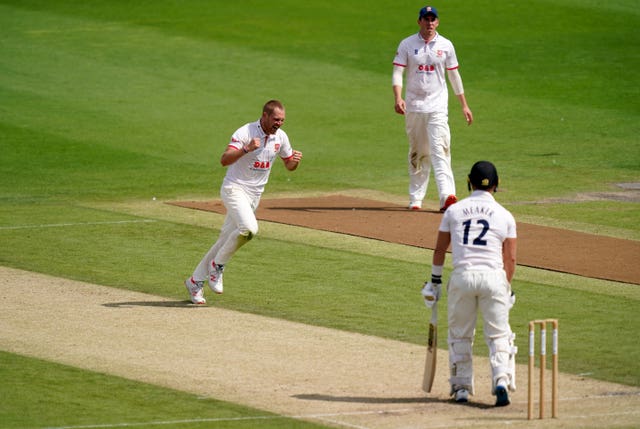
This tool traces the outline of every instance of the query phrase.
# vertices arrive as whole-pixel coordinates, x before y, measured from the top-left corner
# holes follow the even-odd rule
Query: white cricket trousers
[[[441,207],[443,206],[447,197],[456,194],[455,182],[451,166],[451,156],[450,145],[451,139],[448,121],[448,113],[444,112],[423,113],[419,112],[406,112],[405,117],[405,127],[409,142],[408,162],[409,182],[409,192],[410,202],[422,202],[426,195],[430,174],[432,167],[438,192]]]
[[[260,195],[251,195],[239,186],[223,184],[220,191],[221,197],[227,211],[226,217],[217,240],[204,256],[192,274],[195,281],[205,281],[209,276],[209,268],[212,260],[221,265],[226,264],[240,247],[245,244],[258,233],[258,224],[255,213],[260,201]]]
[[[483,332],[485,341],[489,349],[490,363],[492,379],[492,393],[495,393],[495,384],[499,377],[505,377],[511,390],[515,390],[515,348],[513,344],[514,337],[509,324],[509,306],[511,290],[504,270],[481,270],[455,269],[447,285],[448,309],[448,333],[450,380],[453,394],[454,386],[463,387],[473,393],[473,376],[472,353],[476,322],[479,309],[483,318]]]

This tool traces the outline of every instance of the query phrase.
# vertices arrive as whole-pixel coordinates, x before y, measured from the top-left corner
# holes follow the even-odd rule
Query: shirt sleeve
[[[234,132],[228,145],[236,148],[237,149],[241,150],[245,144],[248,144],[250,140],[249,135],[249,130],[247,124]]]
[[[507,228],[507,238],[517,238],[517,229],[515,220],[513,216],[509,212],[509,218]]]
[[[280,130],[281,132],[281,145],[279,149],[279,156],[283,159],[287,159],[293,156],[293,150],[289,140],[288,136],[284,131]]]
[[[399,45],[396,52],[393,62],[394,65],[403,66],[401,67],[406,67],[407,63],[407,56],[406,49],[404,49],[404,41],[402,41]]]
[[[446,69],[449,70],[457,69],[459,66],[456,54],[455,49],[452,43],[449,42],[448,53],[445,63]]]

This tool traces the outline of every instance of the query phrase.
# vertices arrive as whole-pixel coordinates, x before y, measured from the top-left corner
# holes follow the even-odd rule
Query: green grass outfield
[[[390,83],[391,63],[399,40],[416,31],[419,3],[371,1],[184,1],[19,1],[0,2],[0,265],[182,299],[182,281],[214,239],[219,224],[207,224],[179,210],[164,208],[160,201],[217,198],[224,171],[217,161],[233,130],[258,118],[264,101],[279,97],[288,108],[285,129],[305,160],[293,175],[276,165],[266,195],[316,193],[362,189],[402,197],[407,189],[404,119],[394,113]],[[454,171],[461,196],[465,195],[465,176],[474,161],[486,158],[497,163],[502,185],[498,198],[520,220],[640,240],[638,201],[592,201],[580,197],[587,193],[622,191],[616,184],[640,182],[640,35],[640,12],[635,1],[450,1],[439,3],[440,33],[454,41],[474,125],[466,127],[455,97],[451,97],[450,117]],[[297,229],[263,223],[260,236],[229,264],[227,283],[248,282],[215,303],[222,307],[417,343],[423,343],[425,311],[416,292],[430,269],[428,251],[410,248],[392,245]],[[524,326],[529,319],[549,315],[562,319],[562,370],[640,387],[637,335],[640,326],[639,287],[521,268],[514,282],[519,301],[512,314],[513,326]],[[3,427],[41,427],[129,421],[180,420],[188,414],[189,395],[0,352],[0,378],[13,382],[0,384],[0,413]],[[253,424],[228,417],[268,415],[260,411],[206,399],[203,427],[249,427]],[[100,407],[100,393],[84,395],[95,383],[107,383],[116,398],[110,407]],[[241,259],[268,252],[275,257],[240,274]],[[268,268],[296,259],[300,273],[287,275]],[[264,420],[275,427],[314,427],[296,420]],[[157,408],[137,407],[144,397],[157,397]],[[73,406],[91,410],[84,420]],[[121,220],[147,220],[152,222],[117,224]],[[520,350],[526,350],[524,334],[519,337]],[[435,201],[433,183],[427,199]],[[486,354],[481,340],[476,352]],[[118,416],[106,408],[123,410]]]

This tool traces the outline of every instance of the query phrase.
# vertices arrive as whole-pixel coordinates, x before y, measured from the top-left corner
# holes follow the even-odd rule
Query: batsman
[[[510,404],[509,393],[516,391],[515,360],[516,349],[509,321],[509,313],[516,299],[510,288],[516,265],[516,224],[513,215],[493,199],[499,183],[498,171],[490,161],[480,161],[474,164],[468,176],[468,185],[471,195],[448,208],[441,220],[432,261],[431,281],[425,283],[421,291],[427,308],[433,308],[441,295],[443,269],[447,248],[451,245],[453,271],[447,284],[448,338],[451,395],[456,402],[465,403],[474,392],[473,366],[472,353],[478,309],[482,313],[484,339],[489,349],[491,378],[491,393],[496,396],[495,406],[505,406]]]

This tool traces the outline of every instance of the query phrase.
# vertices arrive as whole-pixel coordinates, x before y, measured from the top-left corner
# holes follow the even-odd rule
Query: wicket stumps
[[[545,380],[546,358],[546,328],[548,324],[552,324],[552,388],[551,392],[552,400],[552,417],[556,419],[558,411],[558,319],[543,319],[539,320],[533,320],[529,322],[529,350],[528,373],[528,420],[533,419],[534,397],[533,377],[535,362],[535,334],[536,326],[540,327],[540,355],[539,371],[540,375],[539,380],[539,418],[543,420],[545,411]]]

